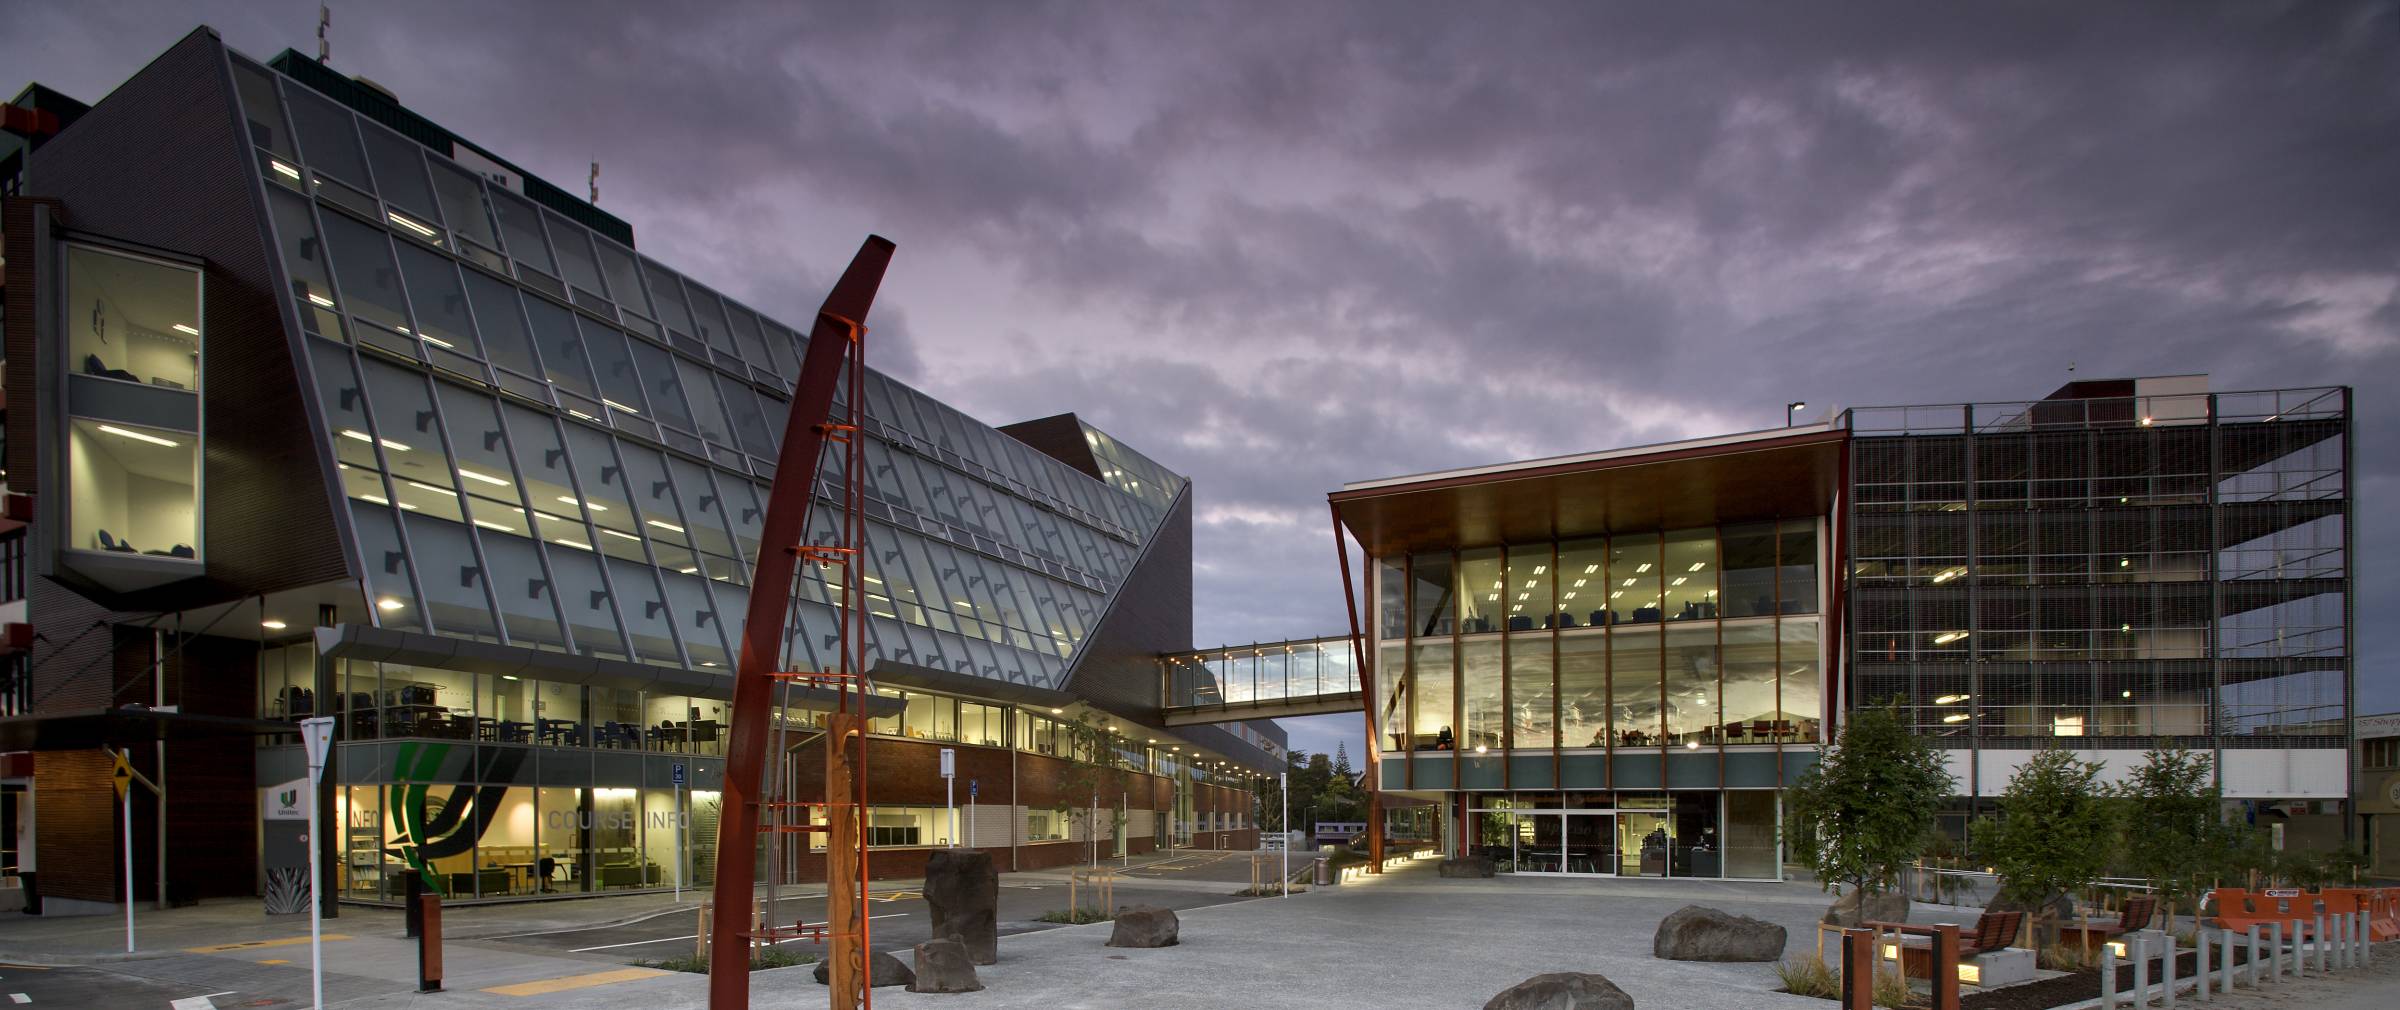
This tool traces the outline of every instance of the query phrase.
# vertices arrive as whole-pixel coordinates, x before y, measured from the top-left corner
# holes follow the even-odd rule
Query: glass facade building
[[[224,48],[206,28],[190,35],[30,159],[14,158],[8,220],[11,290],[46,292],[8,331],[35,352],[11,355],[11,469],[40,476],[33,565],[61,588],[31,600],[34,620],[119,627],[43,667],[109,664],[130,672],[205,661],[209,690],[185,706],[277,722],[337,718],[342,895],[388,901],[408,868],[457,897],[515,897],[696,884],[711,864],[735,650],[744,633],[760,531],[807,333],[640,252],[629,225],[402,106],[388,94],[291,51],[263,64]],[[1189,645],[1190,481],[1071,414],[1057,417],[1074,436],[1031,445],[872,369],[863,378],[867,664],[880,689],[872,728],[901,767],[943,745],[986,750],[1004,764],[1053,758],[1054,722],[1094,718],[1117,733],[1120,768],[1171,780],[1186,817],[1145,838],[1246,823],[1220,795],[1237,767],[1272,767],[1273,726],[1165,729],[1154,657]],[[781,663],[810,669],[832,654],[839,585],[812,563],[796,582]],[[875,836],[898,849],[948,844],[958,833],[921,824],[924,797],[894,795]],[[255,752],[260,788],[297,775],[288,735]],[[1017,826],[986,837],[1013,847],[1061,833],[1015,805]],[[811,492],[820,504],[842,499],[843,468],[829,462]],[[83,686],[36,679],[31,693],[63,704]],[[807,736],[821,715],[797,707],[773,714]],[[810,540],[834,540],[828,507],[812,509]],[[177,114],[184,98],[225,115]],[[171,171],[155,149],[179,143]]]
[[[2281,823],[2306,846],[2340,839],[2353,678],[2349,389],[2213,393],[2201,375],[2076,382],[2039,401],[1851,409],[1829,423],[1353,484],[1331,496],[1338,528],[1368,555],[1358,602],[1365,709],[1384,791],[1437,803],[1442,844],[1517,872],[1743,877],[1781,874],[1778,791],[1812,763],[1846,711],[1891,705],[1943,751],[1966,814],[2003,790],[2014,770],[2039,749],[2071,746],[2120,776],[2150,747],[2180,746],[2207,753],[2225,793],[2253,823]],[[1170,668],[1180,698],[1289,698],[1297,689],[1267,656]]]

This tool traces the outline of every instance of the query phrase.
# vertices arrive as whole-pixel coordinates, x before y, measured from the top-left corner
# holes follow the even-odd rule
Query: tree
[[[2116,793],[2123,803],[2124,826],[2128,834],[2124,848],[2130,868],[2147,880],[2171,922],[2179,903],[2193,899],[2206,886],[2204,880],[2225,861],[2221,849],[2228,840],[2223,830],[2221,791],[2215,783],[2211,761],[2202,754],[2177,747],[2150,750]]]
[[[1866,894],[1894,889],[1901,869],[1917,855],[1942,803],[1951,793],[1955,779],[1945,770],[1942,755],[1925,739],[1909,732],[1894,708],[1867,708],[1853,714],[1836,741],[1787,793],[1787,826],[1796,856],[1816,874],[1827,891],[1840,882]]]
[[[1099,797],[1120,795],[1127,786],[1124,760],[1111,733],[1101,725],[1091,722],[1086,715],[1078,715],[1074,721],[1060,725],[1068,745],[1062,749],[1063,767],[1058,780],[1059,798],[1053,809],[1071,823],[1082,824],[1095,863],[1098,858],[1098,841],[1103,831],[1112,837],[1124,824],[1125,812],[1118,806],[1094,801]]]
[[[2068,750],[2041,751],[2017,770],[1999,800],[2000,818],[1979,820],[1973,835],[1976,846],[2000,878],[2000,895],[2027,908],[2038,935],[2046,940],[2055,934],[2055,906],[2060,898],[2088,887],[2102,875],[2109,857],[2114,823],[2110,806],[2095,783],[2102,765],[2081,760]]]

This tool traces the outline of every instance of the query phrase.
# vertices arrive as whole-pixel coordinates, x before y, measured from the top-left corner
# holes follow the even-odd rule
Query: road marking
[[[672,937],[572,949],[570,952],[588,952],[597,951],[665,942],[696,939],[696,935],[685,935],[678,937]]]
[[[675,906],[661,911],[637,917],[620,922],[613,922],[583,927],[577,927],[474,938],[478,940],[496,940],[597,930],[632,925],[670,914],[691,914],[697,906]]]
[[[888,914],[868,916],[869,920],[905,917],[910,913],[888,913]],[[823,927],[828,926],[830,922],[821,922],[817,923],[802,923],[803,928]],[[799,936],[775,941],[778,944],[794,942],[804,939]]]
[[[265,959],[256,962],[263,965],[283,965],[292,963],[286,959]]]
[[[216,993],[173,1000],[170,1005],[173,1010],[216,1010],[213,1000],[215,996],[232,995],[239,991],[225,991]]]
[[[297,936],[277,939],[186,948],[186,953],[214,953],[286,946],[310,943],[310,936]],[[347,934],[324,934],[321,939],[326,942],[346,941],[352,938]]]
[[[501,995],[522,996],[541,995],[618,983],[671,974],[663,970],[643,968],[624,968],[614,970],[526,982],[486,988],[480,991]]]
[[[570,952],[590,952],[667,942],[690,940],[697,939],[696,934],[679,936],[571,949]],[[910,913],[890,913],[870,916],[870,920],[904,917]],[[774,942],[787,943],[801,938],[794,937]],[[806,926],[823,926],[827,923],[805,923]]]
[[[29,994],[21,993],[11,993],[10,997],[13,1002],[21,1004],[27,1004],[33,1002]],[[189,1010],[179,1006],[176,1010]]]

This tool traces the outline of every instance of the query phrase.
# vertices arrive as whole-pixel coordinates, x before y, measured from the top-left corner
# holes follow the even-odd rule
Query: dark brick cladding
[[[32,658],[36,710],[58,711],[151,700],[149,632],[112,625],[152,614],[347,577],[348,567],[323,486],[321,457],[303,414],[302,388],[276,292],[282,287],[280,264],[271,256],[220,40],[205,28],[184,37],[41,150],[31,162],[26,198],[8,206],[7,392],[22,406],[6,450],[13,484],[23,490],[39,486],[42,437],[34,392],[41,368],[32,312],[33,267],[30,226],[34,201],[52,206],[53,227],[151,247],[204,260],[207,284],[204,371],[206,576],[136,594],[91,599],[58,583],[51,559],[36,554],[27,596],[38,639]],[[209,843],[170,847],[170,888],[178,897],[255,893],[253,743],[243,739],[171,746],[169,823]],[[52,752],[38,756],[38,857],[45,895],[105,902],[120,896],[117,862],[92,855],[117,851],[117,807],[107,780],[108,758],[100,752]],[[168,700],[201,712],[255,713],[255,644],[225,639],[191,638],[167,668]],[[136,798],[136,894],[150,895],[154,807]],[[40,523],[58,515],[58,502],[36,501]],[[153,757],[137,752],[137,765],[147,771]]]

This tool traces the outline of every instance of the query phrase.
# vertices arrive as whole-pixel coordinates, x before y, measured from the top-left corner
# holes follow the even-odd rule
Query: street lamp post
[[[1786,427],[1793,426],[1793,415],[1799,409],[1804,409],[1807,405],[1806,401],[1802,400],[1787,402]]]
[[[309,892],[312,999],[311,1010],[320,1010],[323,1006],[322,926],[322,893],[323,881],[318,832],[324,830],[322,806],[315,800],[318,794],[316,787],[323,774],[335,724],[334,717],[316,717],[302,720],[301,727],[311,785],[309,815],[310,888]]]

